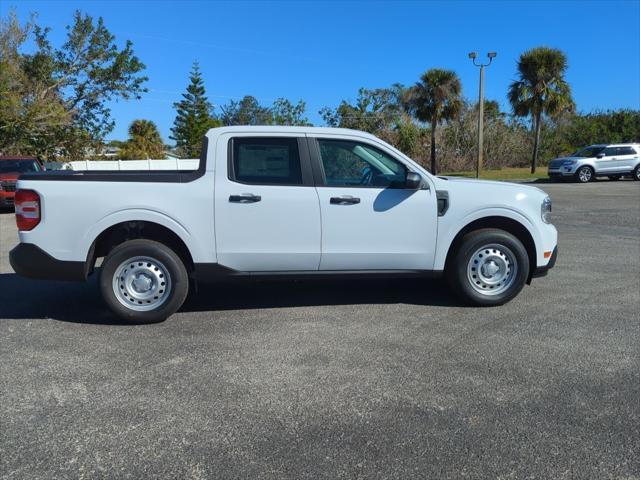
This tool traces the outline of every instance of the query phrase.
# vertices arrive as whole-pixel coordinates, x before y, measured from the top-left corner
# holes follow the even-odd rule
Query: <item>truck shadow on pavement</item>
[[[179,312],[195,312],[256,309],[267,308],[284,308],[314,306],[373,304],[409,304],[431,306],[460,306],[459,302],[447,288],[444,282],[414,279],[392,279],[388,280],[345,280],[271,281],[249,281],[199,285],[197,292],[192,292]],[[0,274],[0,319],[52,319],[74,323],[116,325],[126,325],[109,311],[102,301],[97,284],[97,275],[93,275],[87,283],[28,280],[12,273]]]

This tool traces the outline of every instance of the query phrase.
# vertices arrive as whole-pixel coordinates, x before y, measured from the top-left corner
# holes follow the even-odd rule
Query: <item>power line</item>
[[[172,38],[160,36],[118,31],[117,34],[125,36],[142,38],[157,41],[159,40],[171,43],[204,47],[235,52],[272,56],[300,60],[312,62],[316,62],[319,60],[314,58],[283,53],[279,52],[258,50],[220,45]]]

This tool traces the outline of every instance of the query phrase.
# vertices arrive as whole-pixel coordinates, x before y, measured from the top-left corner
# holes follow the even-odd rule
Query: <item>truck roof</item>
[[[207,134],[216,135],[227,133],[239,132],[250,133],[299,133],[297,134],[305,133],[333,135],[352,135],[374,139],[379,141],[379,139],[373,135],[366,132],[351,129],[324,127],[298,126],[227,126],[210,129]]]

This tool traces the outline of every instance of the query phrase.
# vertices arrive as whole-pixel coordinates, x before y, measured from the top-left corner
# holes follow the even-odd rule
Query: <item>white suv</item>
[[[552,160],[548,167],[549,178],[562,178],[575,179],[582,183],[587,183],[598,177],[606,176],[613,180],[617,180],[626,175],[631,175],[634,180],[640,180],[640,144],[602,144],[589,146],[582,149],[569,156]]]

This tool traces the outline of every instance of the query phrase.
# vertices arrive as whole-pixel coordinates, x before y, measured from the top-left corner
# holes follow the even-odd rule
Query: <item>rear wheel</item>
[[[516,296],[524,286],[529,274],[529,259],[526,249],[516,237],[505,231],[496,229],[484,229],[471,232],[466,235],[454,252],[447,267],[446,275],[450,285],[466,304],[482,306],[491,306],[504,304]]]
[[[594,179],[594,172],[592,168],[588,166],[581,166],[576,172],[575,177],[578,182],[583,183],[588,183]]]
[[[637,181],[640,181],[640,165],[638,165],[634,170],[632,176],[633,179]]]
[[[168,247],[161,243],[144,239],[136,239],[124,243],[114,248],[103,262],[100,279],[100,288],[104,300],[112,311],[121,318],[132,323],[151,323],[163,321],[178,310],[186,298],[189,284],[187,272],[184,264],[178,255]]]

